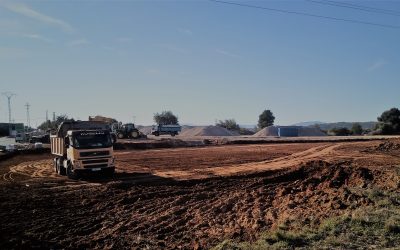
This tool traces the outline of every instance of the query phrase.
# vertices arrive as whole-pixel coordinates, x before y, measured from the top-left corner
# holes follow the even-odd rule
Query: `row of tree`
[[[393,135],[400,134],[400,110],[397,108],[391,108],[391,109],[383,112],[377,119],[378,123],[376,124],[375,128],[371,130],[369,129],[363,129],[359,123],[354,123],[351,129],[343,127],[338,128],[334,128],[328,131],[327,130],[328,134],[339,136],[356,135],[370,134],[377,135]]]
[[[351,129],[345,128],[334,128],[329,131],[325,131],[329,134],[340,136],[353,135],[360,135],[368,133],[388,135],[395,134],[400,134],[400,110],[396,108],[392,108],[392,109],[385,111],[377,118],[378,123],[373,131],[369,131],[363,130],[362,126],[358,123],[354,123]],[[163,111],[160,113],[155,113],[153,118],[155,123],[163,125],[179,124],[178,117],[170,111]],[[252,134],[250,130],[240,127],[238,123],[233,119],[228,119],[224,120],[217,120],[216,125],[233,131],[237,131],[241,134]],[[264,110],[259,116],[257,127],[257,129],[262,129],[266,127],[274,125],[275,117],[271,110]],[[37,127],[40,129],[47,130],[57,128],[60,123],[67,120],[72,120],[66,115],[60,115],[53,121],[46,121]]]
[[[218,120],[215,125],[221,127],[223,127],[229,130],[233,131],[237,131],[239,134],[244,135],[250,135],[254,133],[254,129],[253,131],[245,128],[241,128],[239,124],[234,120],[236,119],[227,119],[225,120]],[[270,110],[264,110],[259,116],[259,118],[257,126],[255,129],[256,130],[262,129],[266,127],[271,126],[274,124],[275,118],[273,114]]]
[[[357,135],[361,135],[365,132],[362,127],[359,123],[353,123],[351,130],[345,127],[338,128],[334,128],[328,131],[327,133],[331,135],[340,136]]]
[[[38,128],[39,129],[46,131],[49,130],[53,130],[57,128],[62,122],[69,120],[73,120],[74,119],[70,118],[66,115],[58,115],[54,121],[52,121],[48,120],[39,125]]]
[[[174,124],[178,124],[178,117],[175,115],[170,111],[163,111],[162,113],[158,113],[154,114],[154,120],[157,124],[168,125]],[[264,110],[259,116],[258,124],[258,128],[261,129],[270,126],[274,124],[275,118],[273,114],[270,110]],[[226,128],[230,130],[240,130],[240,126],[236,123],[235,119],[227,119],[225,120],[220,120],[216,122],[216,125],[222,127]]]
[[[370,134],[381,135],[389,135],[400,134],[400,110],[397,108],[392,108],[392,109],[385,111],[377,118],[378,122],[375,128],[372,130],[363,129],[360,123],[354,123],[350,129],[345,127],[334,128],[328,131],[323,131],[331,135],[341,136],[356,135]],[[274,125],[275,118],[273,114],[270,110],[264,110],[259,116],[258,124],[256,129],[261,129],[270,126]],[[222,127],[232,130],[237,131],[241,134],[247,134],[251,133],[250,131],[240,127],[236,122],[235,119],[228,119],[224,120],[220,120],[216,122],[216,125]]]

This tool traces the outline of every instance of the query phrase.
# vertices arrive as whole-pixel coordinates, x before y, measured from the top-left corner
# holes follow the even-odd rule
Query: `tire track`
[[[203,179],[218,176],[228,176],[232,175],[253,173],[268,170],[273,170],[293,167],[311,160],[324,158],[326,160],[326,156],[332,157],[338,155],[335,150],[343,145],[342,143],[332,145],[330,144],[315,147],[287,156],[261,162],[240,164],[202,169],[193,169],[190,171],[159,171],[155,172],[156,175],[168,178],[174,177],[173,178],[182,180],[187,179]]]
[[[12,172],[8,172],[8,173],[3,174],[3,180],[7,182],[13,182],[14,180],[14,178],[12,176],[13,173]]]

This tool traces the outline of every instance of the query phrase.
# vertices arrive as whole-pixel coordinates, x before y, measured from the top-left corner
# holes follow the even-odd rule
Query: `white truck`
[[[96,172],[100,171],[105,174],[112,175],[115,170],[115,166],[112,140],[109,126],[101,122],[79,121],[66,121],[61,124],[55,134],[50,136],[51,148],[51,153],[55,155],[54,162],[54,168],[57,173],[61,175],[66,175],[71,178],[75,178],[79,173],[86,172]]]

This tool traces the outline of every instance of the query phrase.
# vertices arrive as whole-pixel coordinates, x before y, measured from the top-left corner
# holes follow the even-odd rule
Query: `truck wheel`
[[[55,162],[56,168],[56,172],[59,176],[60,174],[60,159],[58,158],[57,157]]]
[[[175,133],[171,133],[171,135],[173,138],[176,134]]]
[[[77,179],[78,176],[76,172],[73,171],[71,163],[68,160],[67,163],[66,174],[69,179]]]
[[[63,165],[60,165],[60,175],[65,176],[66,176],[66,170]]]
[[[160,135],[159,132],[155,132],[154,134],[155,136],[159,136]]]
[[[57,174],[62,175],[62,176],[66,175],[66,171],[64,167],[63,166],[63,162],[59,157],[56,162]]]
[[[135,139],[139,137],[139,132],[137,131],[132,131],[131,133],[131,137]]]
[[[117,141],[117,138],[115,134],[113,134],[111,135],[112,141],[112,142],[114,145]]]
[[[57,168],[57,158],[54,158],[53,161],[53,166],[54,172],[58,173]]]
[[[121,133],[118,133],[117,135],[118,139],[123,139],[124,137],[125,136]]]

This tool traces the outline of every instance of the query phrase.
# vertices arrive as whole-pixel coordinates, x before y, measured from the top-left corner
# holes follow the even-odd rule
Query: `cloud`
[[[80,38],[82,39],[78,39],[70,41],[67,45],[72,46],[81,46],[90,44],[90,42],[86,39],[84,38]]]
[[[73,32],[74,30],[72,26],[66,22],[62,20],[43,14],[37,11],[22,3],[11,2],[7,1],[2,1],[0,0],[0,6],[1,6],[13,12],[24,16],[30,18],[40,21],[49,25],[56,26],[62,29],[67,32]]]
[[[240,58],[240,56],[236,54],[229,52],[225,50],[220,49],[216,49],[215,52],[222,55],[233,58]]]
[[[380,59],[381,60],[378,60],[368,67],[368,71],[373,71],[377,70],[381,68],[388,63],[384,60]]]
[[[160,44],[161,47],[171,51],[174,52],[176,52],[182,54],[187,54],[188,52],[188,50],[169,44]]]
[[[17,37],[21,38],[25,38],[29,39],[36,40],[48,43],[54,42],[55,41],[51,39],[41,35],[33,33],[15,32],[2,32],[0,28],[0,34],[3,35]]]
[[[185,28],[179,28],[178,31],[184,34],[192,36],[190,35],[193,35],[193,31],[189,29]]]
[[[37,34],[19,34],[19,36],[26,38],[37,40],[49,43],[53,42],[53,40]]]

